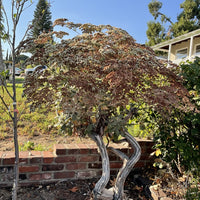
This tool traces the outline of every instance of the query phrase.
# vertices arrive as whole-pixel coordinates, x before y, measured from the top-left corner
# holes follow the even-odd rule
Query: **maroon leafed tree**
[[[125,198],[124,191],[124,182],[135,164],[139,159],[141,154],[141,150],[139,145],[132,135],[127,132],[127,124],[130,119],[137,114],[137,110],[139,103],[144,103],[164,116],[169,117],[171,110],[175,108],[182,109],[187,109],[190,105],[187,97],[188,91],[183,87],[181,78],[176,75],[172,69],[168,69],[164,64],[157,60],[152,49],[136,43],[134,39],[124,30],[107,25],[75,24],[64,19],[59,19],[55,21],[54,26],[60,25],[82,33],[70,39],[63,39],[67,33],[62,31],[58,32],[54,31],[50,33],[41,35],[35,42],[44,45],[43,51],[36,51],[32,58],[32,61],[47,65],[49,69],[45,71],[32,74],[26,78],[25,88],[24,92],[33,109],[44,104],[50,108],[53,107],[57,109],[59,118],[60,128],[70,134],[78,134],[82,137],[87,135],[95,141],[99,149],[102,159],[102,176],[96,184],[93,191],[94,199],[108,199],[121,200]],[[107,190],[106,186],[110,178],[110,170],[108,150],[113,152],[123,160],[123,165],[118,174],[113,188]],[[120,142],[122,138],[129,142],[134,149],[134,153],[129,157],[120,151],[110,147],[104,143],[103,137],[116,142]],[[55,37],[62,38],[55,41]]]

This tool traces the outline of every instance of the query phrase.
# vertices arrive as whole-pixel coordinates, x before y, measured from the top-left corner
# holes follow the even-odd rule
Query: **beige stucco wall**
[[[190,45],[189,41],[185,41],[174,45],[172,43],[171,51],[170,60],[173,61],[177,58],[175,57],[176,55],[176,51],[182,49],[187,48],[189,53],[189,45]]]

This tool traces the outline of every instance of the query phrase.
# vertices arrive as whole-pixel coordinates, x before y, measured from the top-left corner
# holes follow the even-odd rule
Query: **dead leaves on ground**
[[[76,187],[74,187],[68,190],[74,193],[78,191],[79,190],[78,187],[74,186]]]

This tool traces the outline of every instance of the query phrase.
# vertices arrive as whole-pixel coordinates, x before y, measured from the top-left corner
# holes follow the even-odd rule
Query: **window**
[[[176,59],[183,59],[187,57],[187,48],[183,49],[177,50],[176,55]]]
[[[195,54],[196,56],[200,56],[200,44],[199,44],[197,45],[196,46],[196,53]]]

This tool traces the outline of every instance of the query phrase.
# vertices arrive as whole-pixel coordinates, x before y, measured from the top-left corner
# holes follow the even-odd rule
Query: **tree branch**
[[[114,153],[124,161],[124,160],[128,161],[128,159],[129,159],[127,155],[126,155],[122,152],[112,147],[110,147],[106,148]]]
[[[11,114],[9,110],[9,108],[4,100],[4,99],[0,94],[0,98],[7,110],[9,115],[13,121],[13,116]]]

